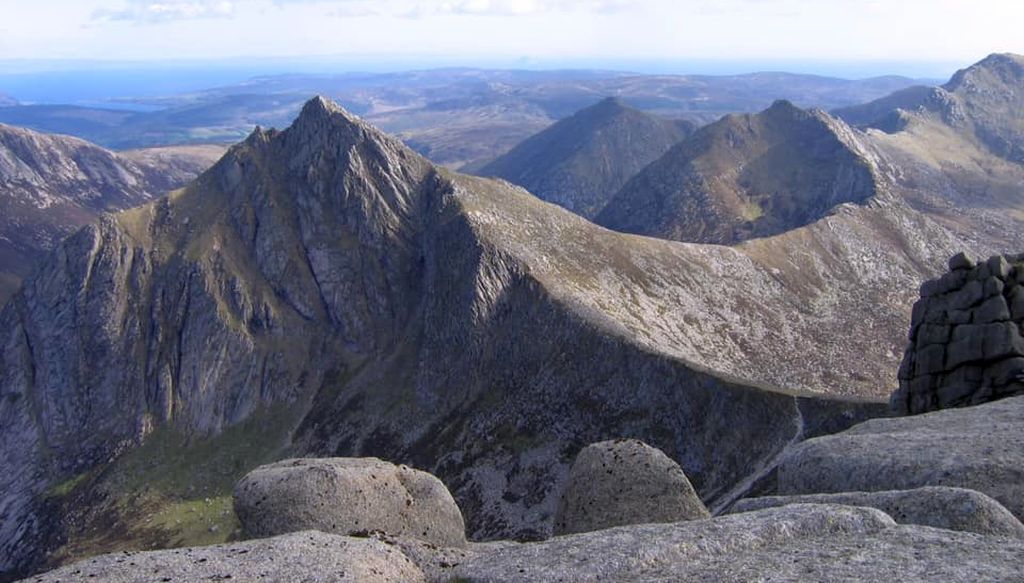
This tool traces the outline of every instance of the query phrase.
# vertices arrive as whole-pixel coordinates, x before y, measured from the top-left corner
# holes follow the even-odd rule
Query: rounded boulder
[[[306,458],[287,460],[259,467],[242,478],[235,487],[234,508],[245,533],[251,537],[268,537],[296,531],[313,530],[344,535],[379,532],[416,538],[439,546],[457,547],[466,545],[464,520],[460,510],[444,484],[431,474],[373,458]]]
[[[636,439],[621,439],[592,444],[583,449],[577,457],[570,471],[568,481],[555,517],[554,534],[559,535],[593,531],[622,525],[676,522],[708,518],[710,514],[679,465],[661,451]]]

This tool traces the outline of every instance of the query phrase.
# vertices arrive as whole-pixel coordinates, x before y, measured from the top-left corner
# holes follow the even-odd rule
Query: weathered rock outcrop
[[[265,537],[306,530],[314,530],[343,535],[380,531],[391,535],[418,538],[441,547],[457,547],[466,545],[465,528],[461,512],[445,486],[435,477],[428,473],[370,458],[309,458],[287,460],[259,467],[245,476],[235,488],[234,508],[246,534],[251,537]]]
[[[159,581],[315,581],[343,583],[414,583],[426,581],[423,572],[396,547],[373,538],[353,538],[307,530],[271,538],[203,547],[143,552],[126,552],[100,556],[78,562],[29,579],[39,583],[75,583],[79,582],[136,583]]]
[[[710,514],[694,490],[681,467],[662,452],[638,440],[623,439],[597,443],[588,446],[579,453],[570,470],[567,483],[554,519],[554,535],[586,532],[629,524],[662,523],[708,518]]]
[[[540,198],[563,207],[589,219],[597,215],[630,177],[658,158],[693,131],[693,127],[653,116],[632,108],[616,98],[608,98],[556,123],[524,141],[505,154],[482,167],[476,174],[502,178],[525,188]]]
[[[473,557],[453,570],[454,579],[473,583],[634,581],[652,582],[673,581],[728,582],[741,581],[841,581],[888,580],[911,581],[994,581],[1019,579],[1019,561],[1024,551],[1024,541],[914,526],[896,526],[888,515],[874,509],[823,505],[795,505],[692,522],[630,526],[555,538],[548,541],[514,546]]]
[[[785,495],[866,491],[905,490],[927,486],[953,486],[979,491],[998,501],[1019,519],[1024,519],[1024,397],[1014,397],[973,407],[946,410],[908,417],[869,420],[841,433],[812,439],[796,445],[782,458],[778,471],[778,493]]]
[[[785,496],[768,496],[741,500],[731,507],[730,513],[739,513],[795,504],[829,504],[877,508],[893,518],[898,524],[912,524],[980,534],[1024,538],[1024,525],[1002,505],[985,494],[962,488],[930,486],[909,490],[866,492],[848,492],[829,494],[812,494]]]
[[[940,278],[926,282],[921,288],[921,298],[914,306],[908,347],[899,371],[900,388],[891,396],[892,409],[899,415],[915,414],[946,408],[977,404],[1024,392],[1024,338],[1021,331],[1024,321],[1024,256],[994,256],[979,265],[962,253],[949,260],[950,271]]]
[[[4,304],[33,266],[64,237],[93,220],[102,212],[121,210],[144,203],[161,194],[184,185],[213,164],[224,150],[217,147],[164,149],[158,152],[138,151],[124,156],[75,138],[44,134],[0,124],[0,305]]]

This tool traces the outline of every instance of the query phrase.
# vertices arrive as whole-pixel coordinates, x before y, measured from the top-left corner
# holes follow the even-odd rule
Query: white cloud
[[[116,21],[129,21],[141,23],[155,23],[180,20],[187,20],[205,18],[220,18],[233,16],[235,9],[235,3],[227,0],[163,0],[159,1],[145,0],[130,0],[121,8],[114,9],[102,8],[95,10],[92,14],[92,19],[99,22]]]

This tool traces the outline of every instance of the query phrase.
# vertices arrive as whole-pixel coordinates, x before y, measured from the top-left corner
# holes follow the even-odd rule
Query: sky
[[[340,59],[351,62],[446,66],[492,64],[542,68],[553,65],[622,68],[634,65],[721,63],[721,70],[779,64],[797,71],[802,63],[866,68],[924,77],[942,77],[993,52],[1024,52],[1024,2],[1013,0],[440,0],[0,0],[0,61],[89,59],[120,60]]]

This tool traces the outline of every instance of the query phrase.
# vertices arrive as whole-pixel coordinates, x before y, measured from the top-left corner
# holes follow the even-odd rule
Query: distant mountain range
[[[139,151],[117,154],[76,138],[42,134],[28,130],[0,125],[0,305],[4,304],[39,259],[69,233],[94,220],[102,213],[131,208],[187,183],[223,153],[223,148],[212,146],[198,146]]]
[[[589,218],[597,214],[630,177],[695,130],[695,125],[690,122],[669,120],[650,115],[628,106],[618,98],[608,98],[552,125],[476,171],[478,175],[499,177],[524,187],[538,197]]]
[[[389,74],[299,75],[259,78],[241,84],[185,95],[134,100],[131,104],[158,111],[133,111],[62,105],[29,105],[0,109],[0,122],[32,128],[40,131],[71,134],[114,149],[189,143],[232,142],[244,138],[254,126],[285,127],[311,93],[331,95],[351,111],[399,137],[437,163],[456,168],[468,163],[479,165],[503,153],[522,140],[558,120],[611,95],[649,113],[707,124],[726,113],[758,111],[781,97],[803,106],[833,108],[863,103],[920,82],[903,77],[883,77],[854,81],[809,75],[768,73],[728,76],[641,75],[606,71],[507,71],[464,69],[446,69]]]

